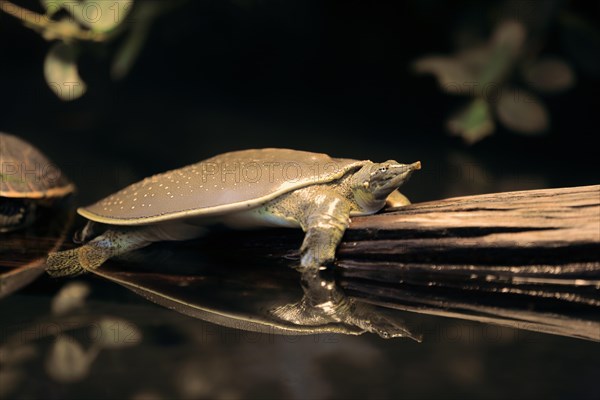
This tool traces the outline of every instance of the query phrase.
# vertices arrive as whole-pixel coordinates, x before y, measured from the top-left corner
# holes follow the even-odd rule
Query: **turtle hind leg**
[[[75,275],[83,273],[84,271],[80,265],[78,259],[78,254],[79,248],[58,252],[53,252],[49,253],[46,263],[47,267],[46,269],[49,275],[56,277]]]
[[[160,226],[142,227],[136,228],[110,229],[79,248],[49,254],[47,261],[47,272],[52,276],[58,277],[62,276],[75,275],[94,270],[101,266],[104,262],[111,258],[146,246],[154,242],[166,240],[187,240],[203,234],[203,228],[184,224],[165,224]]]
[[[46,264],[49,275],[56,277],[72,275],[77,275],[89,271],[94,270],[101,266],[105,261],[112,257],[137,249],[144,247],[153,242],[144,230],[109,230],[86,244],[77,248],[49,254]]]

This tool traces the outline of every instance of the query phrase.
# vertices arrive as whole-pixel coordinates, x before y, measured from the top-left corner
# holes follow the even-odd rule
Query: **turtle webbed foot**
[[[310,297],[304,296],[301,301],[289,304],[272,309],[270,313],[280,319],[297,325],[308,326],[322,326],[330,324],[345,324],[348,328],[348,333],[357,334],[357,327],[359,332],[369,332],[374,333],[385,339],[399,337],[408,337],[420,342],[422,338],[411,333],[403,323],[384,315],[373,307],[362,303],[358,304],[354,301],[345,297],[317,304],[311,304]]]
[[[48,275],[55,277],[78,275],[96,269],[108,259],[108,255],[100,249],[89,245],[85,245],[78,248],[57,252],[50,253],[46,262]]]
[[[63,251],[49,253],[46,263],[47,267],[46,268],[47,273],[53,277],[59,277],[77,275],[84,273],[85,271],[79,262],[78,249],[72,249]]]

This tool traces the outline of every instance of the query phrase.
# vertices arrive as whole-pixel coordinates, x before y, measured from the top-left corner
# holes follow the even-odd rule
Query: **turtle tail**
[[[50,253],[46,262],[48,274],[54,277],[58,277],[78,275],[96,269],[106,261],[112,255],[104,249],[89,245],[85,245],[78,248],[64,251]]]

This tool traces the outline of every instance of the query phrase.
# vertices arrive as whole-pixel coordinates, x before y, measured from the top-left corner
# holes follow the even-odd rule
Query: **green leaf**
[[[569,64],[562,60],[557,58],[546,58],[535,61],[523,68],[523,77],[528,84],[535,89],[546,92],[556,92],[565,90],[571,88],[575,82],[575,74]]]
[[[549,116],[547,110],[538,98],[522,89],[516,88],[512,88],[504,91],[496,104],[496,112],[499,120],[508,128],[517,132],[525,134],[539,134],[546,130],[549,126]]]
[[[477,98],[470,103],[467,107],[456,114],[447,122],[447,129],[454,135],[461,136],[468,144],[472,144],[493,133],[495,127],[489,106],[487,102],[481,98]]]
[[[504,20],[497,25],[490,41],[491,46],[497,49],[500,48],[511,58],[517,57],[521,52],[525,44],[527,33],[525,26],[521,22],[514,20]]]
[[[46,41],[61,40],[66,42],[70,42],[81,34],[81,29],[78,23],[69,17],[65,17],[57,21],[51,21],[45,24],[37,24],[27,20],[23,22],[25,26],[39,33]],[[43,16],[39,17],[43,19]]]
[[[133,4],[133,0],[80,0],[76,1],[72,0],[42,0],[42,3],[46,9],[48,17],[52,15],[60,9],[64,9],[78,22],[84,26],[95,32],[107,32],[114,29],[122,23],[128,15],[131,10]]]
[[[485,93],[490,87],[494,88],[500,86],[513,67],[515,61],[522,51],[525,41],[527,32],[522,24],[516,21],[506,20],[498,24],[490,40],[485,44],[462,50],[451,57],[439,56],[427,56],[419,59],[412,65],[417,73],[430,73],[435,75],[442,90],[449,93],[465,94],[475,96],[485,95]]]
[[[133,0],[111,0],[107,1],[87,0],[83,0],[80,13],[75,16],[79,22],[88,27],[92,30],[98,32],[106,32],[115,28],[125,20],[132,8]]]
[[[131,27],[130,31],[118,50],[111,66],[111,76],[115,79],[120,79],[126,76],[133,66],[141,51],[147,39],[150,28],[155,19],[168,10],[180,4],[174,1],[166,2],[162,0],[145,0],[145,1],[137,3],[133,11],[132,18],[135,22]]]
[[[79,75],[77,65],[77,50],[74,46],[63,43],[57,43],[52,46],[47,55],[44,62],[44,74],[46,81],[51,89],[61,100],[68,101],[74,100],[82,96],[86,90],[86,84]]]
[[[448,93],[461,94],[473,94],[473,86],[477,79],[477,73],[468,67],[457,57],[427,56],[416,61],[413,65],[414,70],[418,73],[429,73],[434,75],[437,79],[439,85],[442,90]]]
[[[144,21],[139,21],[131,30],[115,56],[111,68],[111,76],[115,79],[120,79],[126,76],[133,66],[141,51],[148,35],[151,23]]]
[[[74,0],[40,0],[41,4],[46,10],[46,16],[51,17],[63,8],[67,9],[68,4],[74,4]]]

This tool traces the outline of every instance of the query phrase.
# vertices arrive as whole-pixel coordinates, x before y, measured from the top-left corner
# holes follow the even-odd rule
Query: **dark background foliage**
[[[557,23],[550,23],[542,53],[562,56],[571,62],[577,74],[577,85],[567,92],[543,97],[551,116],[551,129],[543,136],[524,137],[498,126],[496,134],[471,147],[446,133],[444,121],[466,98],[440,92],[433,77],[414,74],[410,64],[421,55],[433,53],[449,54],[454,51],[455,32],[464,25],[474,25],[485,39],[497,21],[500,2],[444,1],[249,1],[191,1],[158,19],[136,64],[126,78],[115,83],[109,76],[111,56],[119,42],[93,47],[80,59],[80,73],[89,86],[85,97],[67,104],[56,99],[43,80],[42,63],[49,44],[6,14],[1,16],[0,35],[2,98],[0,107],[2,130],[23,136],[44,149],[78,182],[84,203],[150,173],[187,164],[223,151],[253,147],[292,147],[357,158],[413,160],[422,159],[425,168],[419,181],[411,186],[418,201],[450,194],[470,194],[494,189],[494,177],[516,176],[508,189],[593,183],[596,164],[594,99],[597,95],[598,73],[592,67],[599,63],[600,54],[590,54],[587,67],[565,53],[565,34]],[[595,24],[600,13],[597,2],[559,2],[560,8]],[[449,190],[440,190],[474,174],[472,168],[484,168],[488,186]],[[515,2],[515,15],[523,17],[535,12],[535,2]],[[455,172],[466,167],[471,172]]]

